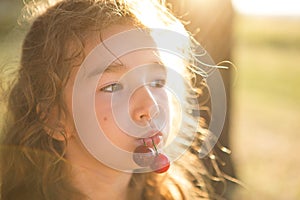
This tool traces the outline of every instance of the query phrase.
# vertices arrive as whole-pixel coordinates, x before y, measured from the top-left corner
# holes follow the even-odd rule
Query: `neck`
[[[110,172],[105,170],[97,171],[97,172],[81,166],[73,166],[72,173],[75,186],[81,190],[85,195],[89,197],[89,199],[94,200],[110,199],[112,200],[116,199],[125,200],[127,195],[127,190],[128,186],[131,176],[131,174],[119,172]]]
[[[95,159],[89,153],[81,151],[81,152],[77,151],[81,148],[72,148],[72,150],[67,150],[66,154],[67,160],[71,163],[72,167],[71,176],[72,174],[74,185],[78,188],[91,200],[97,200],[108,199],[115,200],[113,199],[121,200],[125,200],[127,195],[128,185],[131,178],[132,174],[118,171],[108,167]]]

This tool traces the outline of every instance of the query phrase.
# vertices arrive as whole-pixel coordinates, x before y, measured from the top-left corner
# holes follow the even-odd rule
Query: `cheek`
[[[159,100],[159,104],[161,104],[164,108],[168,108],[169,103],[169,99],[166,91],[164,90],[162,90],[158,92],[157,95],[157,99]]]
[[[112,111],[111,102],[109,98],[96,97],[95,106],[95,112],[97,117],[98,123],[105,132],[110,130],[114,128],[115,126],[114,117]]]
[[[99,125],[101,128],[105,133],[113,128],[111,127],[114,127],[114,122],[113,124],[112,119],[111,117],[106,115],[102,113],[102,114],[97,115]]]
[[[103,109],[96,109],[96,111],[97,119],[101,126],[102,124],[103,123],[107,124],[109,122],[113,119],[111,110],[109,109],[105,109],[101,108]]]

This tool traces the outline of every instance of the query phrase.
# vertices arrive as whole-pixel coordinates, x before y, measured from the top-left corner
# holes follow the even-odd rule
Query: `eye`
[[[159,80],[155,80],[149,83],[149,86],[152,87],[161,88],[165,86],[166,81],[163,79],[157,79]]]
[[[118,91],[124,88],[123,87],[120,83],[112,83],[112,84],[105,86],[101,88],[100,89],[101,92],[106,92],[110,93]]]

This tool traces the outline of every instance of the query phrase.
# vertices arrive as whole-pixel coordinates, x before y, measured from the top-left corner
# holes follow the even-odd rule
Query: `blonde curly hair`
[[[163,1],[151,0],[69,0],[54,1],[29,3],[24,9],[23,18],[32,22],[30,29],[25,38],[22,49],[22,55],[19,69],[13,86],[9,93],[7,102],[8,107],[7,120],[2,135],[1,148],[1,199],[6,200],[31,199],[46,200],[85,199],[86,195],[71,184],[70,167],[64,157],[66,142],[56,141],[50,134],[45,132],[45,126],[52,133],[60,130],[59,118],[68,115],[62,92],[69,78],[71,69],[75,66],[79,66],[85,57],[84,52],[86,37],[93,32],[99,32],[112,25],[117,24],[128,23],[137,27],[156,28],[166,28],[174,29],[192,38],[184,28],[181,22],[175,18],[165,6]],[[158,175],[154,173],[133,174],[130,184],[128,199],[164,199],[168,200],[191,199],[213,199],[218,198],[212,187],[210,174],[198,156],[198,152],[203,140],[203,133],[198,132],[192,145],[178,161],[174,162],[174,169],[164,175]],[[208,101],[205,80],[199,81],[193,91],[204,104]],[[44,114],[49,112],[53,107],[57,108],[57,118],[49,123],[48,116]],[[194,75],[193,68],[189,68],[190,84],[193,85]],[[206,122],[202,119],[198,122],[205,128]],[[146,7],[142,8],[142,3],[147,3]],[[217,170],[217,164],[213,164]]]

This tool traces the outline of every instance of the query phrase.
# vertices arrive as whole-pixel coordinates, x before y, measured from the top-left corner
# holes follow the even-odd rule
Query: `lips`
[[[151,148],[154,147],[153,143],[157,146],[162,140],[162,136],[164,135],[160,132],[156,132],[154,136],[153,134],[152,136],[147,138],[143,138],[139,139],[140,146],[141,145],[145,145]]]

